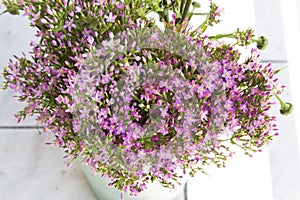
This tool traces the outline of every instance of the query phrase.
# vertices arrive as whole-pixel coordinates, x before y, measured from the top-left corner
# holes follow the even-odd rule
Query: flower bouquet
[[[134,196],[147,189],[149,183],[156,181],[169,188],[175,188],[186,174],[193,175],[197,172],[205,172],[205,168],[213,165],[223,167],[227,158],[234,154],[233,147],[239,146],[248,156],[260,150],[277,135],[276,118],[269,115],[268,111],[274,103],[271,98],[275,96],[280,101],[282,114],[288,114],[292,108],[291,104],[283,102],[278,96],[283,90],[275,76],[277,72],[268,64],[264,65],[260,63],[260,51],[267,46],[267,40],[264,36],[256,37],[253,29],[242,30],[238,29],[232,33],[207,36],[206,30],[220,21],[221,9],[214,3],[208,0],[207,12],[202,13],[200,4],[189,0],[51,0],[6,0],[4,13],[21,14],[29,18],[31,26],[35,28],[39,43],[30,42],[32,51],[27,55],[10,60],[3,72],[4,88],[11,88],[17,92],[19,101],[26,102],[26,107],[15,115],[19,121],[33,114],[45,133],[54,134],[55,139],[52,144],[64,149],[67,158],[74,160],[78,158],[94,172],[110,180],[109,184],[119,190]],[[194,16],[204,20],[198,27],[192,27],[189,22]]]

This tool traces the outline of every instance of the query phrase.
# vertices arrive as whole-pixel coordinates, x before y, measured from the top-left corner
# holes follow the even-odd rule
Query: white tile
[[[0,113],[1,111],[0,118],[0,126],[20,126],[35,125],[36,123],[34,119],[34,117],[29,117],[27,118],[23,121],[19,123],[17,123],[17,118],[16,120],[15,115],[18,111],[23,109],[25,105],[25,103],[22,103],[18,102],[16,98],[14,98],[15,94],[14,92],[10,90],[5,90],[7,91],[1,91],[0,94]]]
[[[300,9],[299,11],[300,1],[298,0],[291,0],[285,1],[281,0],[282,17],[284,24],[283,28],[286,42],[286,49],[289,65],[289,80],[291,84],[292,97],[294,108],[294,113],[295,121],[298,122],[300,121],[300,93],[299,88],[300,82],[299,75],[300,71],[299,64],[299,51],[298,51],[300,44]],[[300,144],[300,133],[299,135],[300,127],[300,123],[296,123],[296,127],[298,131],[298,144]],[[299,153],[300,155],[300,150]]]
[[[185,198],[184,194],[185,196],[184,192],[184,191],[181,193],[180,194],[176,200],[187,200],[183,198]]]
[[[67,161],[62,159],[63,153],[56,147],[44,145],[46,141],[50,141],[50,138],[43,135],[39,135],[36,131],[22,130],[0,130],[0,158],[1,162],[0,169],[0,200],[36,200],[40,199],[45,200],[51,200],[55,199],[60,200],[81,200],[83,199],[92,200],[96,199],[93,194],[84,175],[79,166],[75,162],[71,169],[67,168]]]
[[[298,200],[300,197],[300,165],[299,144],[297,141],[297,135],[299,138],[299,132],[296,128],[295,113],[287,116],[278,115],[279,109],[281,107],[277,106],[271,110],[271,113],[278,116],[278,121],[279,135],[273,142],[270,147],[270,162],[273,185],[273,190],[274,200]],[[289,68],[285,68],[287,69],[281,71],[278,76],[282,83],[286,85],[286,90],[281,96],[284,101],[292,102],[292,98],[291,87],[289,79]]]
[[[190,179],[188,183],[188,200],[199,200],[203,199],[212,200],[218,200],[222,199],[227,200],[254,200],[252,199],[272,200],[272,185],[269,167],[268,151],[266,148],[264,152],[255,154],[255,156],[251,158],[242,154],[235,155],[234,157],[229,159],[225,168],[209,168],[209,176],[203,174],[199,174],[195,177]]]
[[[35,34],[35,30],[31,27],[29,25],[29,21],[25,16],[13,15],[7,13],[0,16],[0,27],[1,25],[0,34],[0,51],[1,55],[0,60],[0,65],[1,67],[5,66],[8,62],[9,59],[13,57],[15,54],[20,56],[22,52],[28,53],[30,49],[29,44],[31,40],[36,41],[37,41],[34,35]],[[0,13],[2,10],[4,9],[0,9]]]
[[[262,55],[263,59],[278,60],[287,60],[285,49],[285,43],[283,30],[283,26],[281,9],[280,0],[253,0],[254,4],[255,12],[255,17],[256,31],[258,35],[263,35],[268,38],[269,44],[267,48]],[[246,10],[245,7],[240,9]]]

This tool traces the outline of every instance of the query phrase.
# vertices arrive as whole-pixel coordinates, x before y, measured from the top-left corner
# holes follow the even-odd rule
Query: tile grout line
[[[264,59],[260,61],[263,63],[269,63],[267,62],[276,63],[288,63],[288,61],[286,60],[270,60]]]
[[[38,126],[0,126],[0,130],[3,129],[1,130],[6,129],[32,129],[30,130],[35,129],[41,129],[44,127]]]
[[[187,192],[188,188],[187,190],[188,185],[187,187],[188,183],[186,182],[184,186],[184,200],[188,200],[188,196]]]

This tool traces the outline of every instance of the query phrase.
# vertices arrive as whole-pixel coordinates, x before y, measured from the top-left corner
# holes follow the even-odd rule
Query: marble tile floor
[[[56,148],[45,145],[46,142],[51,140],[44,135],[39,135],[37,131],[15,129],[13,130],[0,130],[0,144],[1,148],[0,153],[0,158],[1,162],[0,169],[0,199],[5,200],[32,200],[55,200],[73,200],[77,199],[96,200],[83,173],[77,163],[74,163],[71,169],[67,168],[67,161],[62,159],[63,155],[63,152]]]

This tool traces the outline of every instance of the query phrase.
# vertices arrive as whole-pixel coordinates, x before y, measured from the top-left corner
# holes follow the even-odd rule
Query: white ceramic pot
[[[124,200],[175,200],[181,195],[183,195],[184,189],[184,185],[185,181],[181,186],[171,191],[170,190],[170,189],[163,187],[159,182],[155,182],[148,185],[146,190],[140,193],[137,197],[133,197],[131,196],[127,193],[124,194]],[[99,200],[120,200],[121,198],[121,192],[113,187],[109,186],[108,187],[109,180],[100,176],[100,175],[93,176],[93,175],[89,167],[85,165],[81,165],[82,169],[86,176],[89,182],[91,187],[98,199]]]

